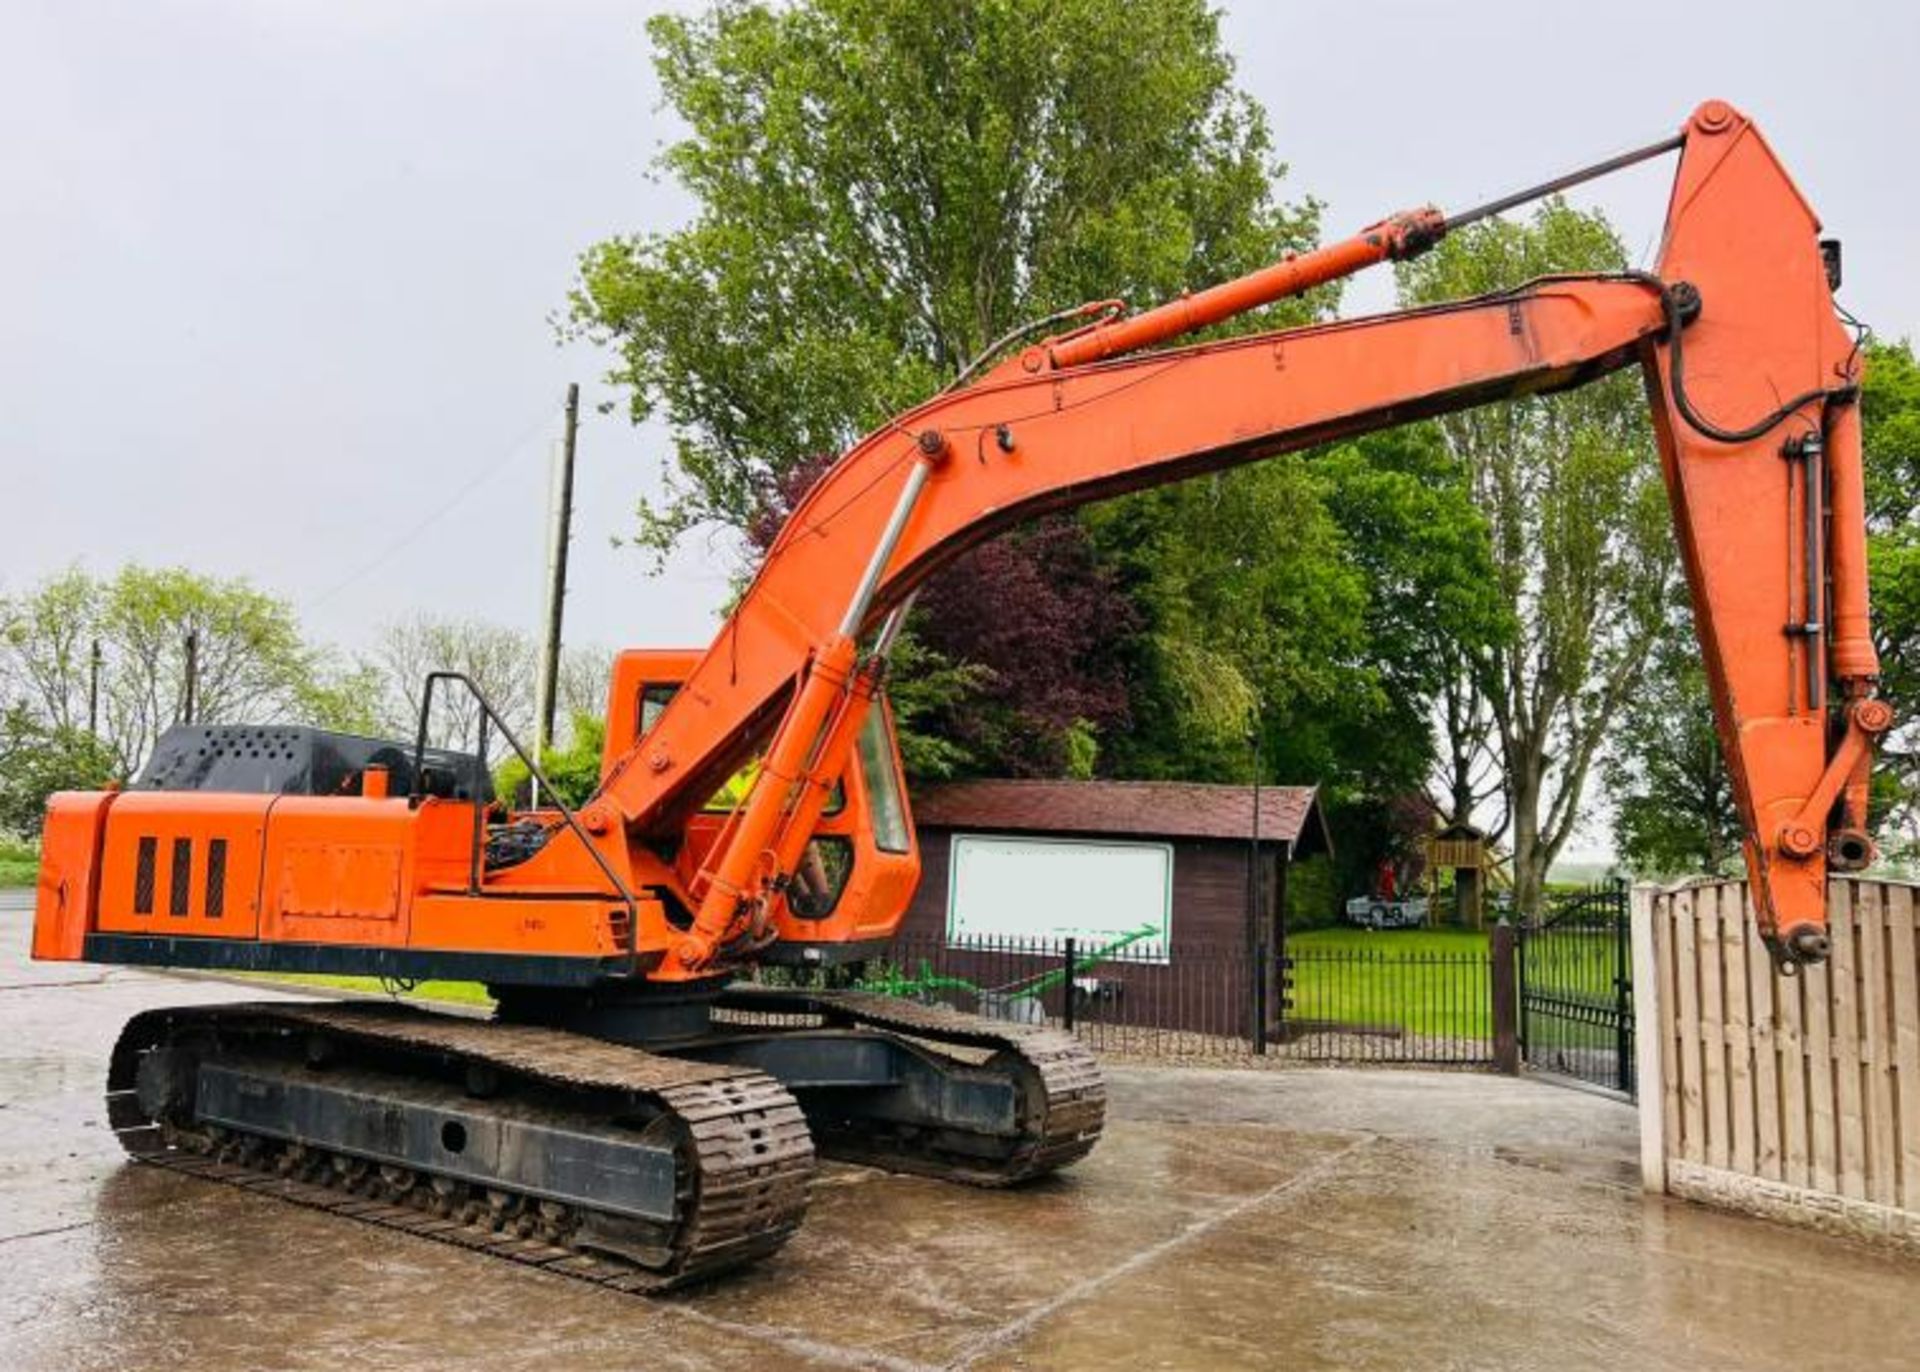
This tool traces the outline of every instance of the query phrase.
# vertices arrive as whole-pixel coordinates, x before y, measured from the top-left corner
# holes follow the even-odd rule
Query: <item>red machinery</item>
[[[1672,139],[1461,216],[1423,209],[1137,316],[1089,306],[1085,326],[1033,345],[891,420],[844,455],[796,508],[738,607],[705,653],[629,652],[614,671],[603,783],[584,808],[501,814],[475,758],[290,729],[177,729],[130,790],[56,796],[47,820],[33,952],[43,959],[483,979],[500,1001],[492,1023],[386,1007],[269,1005],[153,1012],[127,1026],[109,1076],[113,1121],[135,1153],[169,1165],[250,1181],[274,1172],[301,1198],[640,1288],[680,1283],[770,1251],[800,1220],[814,1150],[986,1184],[1019,1181],[1081,1157],[1098,1137],[1104,1104],[1098,1068],[1070,1036],[869,996],[731,987],[750,963],[838,963],[882,949],[907,908],[919,868],[884,692],[887,651],[916,586],[963,550],[1029,516],[1465,407],[1574,386],[1635,364],[1644,374],[1727,761],[1744,824],[1759,929],[1784,963],[1826,955],[1826,872],[1871,860],[1865,803],[1873,740],[1890,726],[1868,629],[1857,348],[1835,313],[1838,253],[1750,120],[1711,101]],[[1381,261],[1412,257],[1461,224],[1641,158],[1679,151],[1659,272],[1551,278],[1483,299],[1163,350],[1177,336]],[[746,799],[720,814],[706,808],[725,781],[759,759]]]

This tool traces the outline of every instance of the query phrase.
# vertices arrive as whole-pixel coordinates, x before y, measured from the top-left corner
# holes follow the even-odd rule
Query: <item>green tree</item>
[[[392,737],[412,739],[416,734],[425,681],[430,672],[454,670],[470,678],[523,745],[533,748],[538,649],[531,634],[481,619],[419,614],[382,626],[372,652],[361,661],[353,677],[375,719],[376,731]],[[564,746],[579,718],[604,716],[613,655],[596,647],[571,647],[561,654],[556,706],[558,742]],[[477,742],[480,708],[471,693],[457,683],[437,685],[427,736],[431,746],[471,750]],[[512,750],[496,728],[490,726],[488,742],[489,763],[497,763]]]
[[[1876,639],[1882,662],[1882,691],[1895,703],[1898,725],[1884,746],[1876,793],[1889,851],[1906,859],[1913,857],[1916,814],[1920,809],[1920,735],[1916,735],[1916,702],[1920,700],[1920,367],[1908,341],[1869,344],[1861,404],[1868,504],[1870,570],[1873,589]]]
[[[1651,651],[1646,685],[1628,698],[1618,714],[1603,766],[1601,779],[1614,807],[1615,847],[1630,870],[1651,876],[1730,875],[1741,866],[1741,828],[1717,735],[1707,682],[1688,607],[1676,602],[1668,629],[1659,635]]]
[[[886,417],[945,386],[964,362],[1013,325],[1068,305],[1117,295],[1148,302],[1246,271],[1312,239],[1317,207],[1276,203],[1272,188],[1280,175],[1263,111],[1234,87],[1216,16],[1204,0],[811,0],[788,5],[722,0],[695,16],[658,16],[649,25],[665,99],[689,128],[658,164],[699,206],[684,229],[609,239],[585,252],[570,303],[573,328],[614,348],[633,419],[662,416],[673,430],[677,459],[665,500],[641,506],[640,543],[662,552],[690,527],[712,522],[742,530],[775,498],[781,477],[803,462],[844,449]]]
[[[116,759],[104,743],[82,729],[50,724],[36,718],[24,704],[17,703],[0,715],[0,834],[39,835],[48,797],[57,790],[97,788],[116,775]]]
[[[604,717],[596,713],[577,713],[570,718],[569,739],[563,746],[547,748],[540,756],[541,770],[563,800],[571,807],[582,806],[598,787],[606,729]],[[519,804],[532,779],[529,770],[518,757],[509,755],[495,770],[496,795],[512,798]]]
[[[105,581],[75,568],[6,603],[0,642],[0,676],[48,738],[71,738],[87,729],[93,644],[101,649],[96,735],[112,755],[115,775],[136,773],[164,729],[186,716],[189,640],[193,643],[196,719],[243,724],[284,720],[351,728],[367,720],[360,694],[327,653],[304,641],[290,605],[242,579],[220,579],[177,568],[129,566]]]
[[[1738,861],[1738,826],[1688,611],[1681,605],[1653,651],[1650,679],[1661,687],[1637,692],[1622,712],[1606,770],[1606,783],[1617,810],[1616,831],[1622,856],[1640,870],[1668,874],[1729,871]],[[1882,691],[1910,714],[1904,703],[1920,698],[1920,482],[1920,371],[1908,343],[1869,343],[1861,397],[1876,638],[1883,666]],[[1920,770],[1913,725],[1904,722],[1885,744],[1873,794],[1884,845],[1893,856],[1911,859]]]
[[[364,731],[372,722],[372,692],[363,673],[342,670],[331,654],[304,641],[290,605],[242,580],[212,578],[183,569],[128,566],[107,580],[74,568],[0,604],[0,829],[38,832],[47,796],[56,790],[92,787],[137,773],[162,732],[185,717],[188,641],[193,641],[195,718],[222,723],[293,722]],[[94,694],[94,653],[99,650],[97,698]]]
[[[1489,650],[1464,652],[1457,663],[1460,727],[1485,729],[1483,736],[1449,741],[1456,756],[1489,747],[1498,756],[1513,850],[1516,897],[1524,909],[1538,906],[1548,868],[1581,821],[1581,804],[1603,743],[1645,673],[1648,653],[1663,625],[1677,565],[1639,379],[1624,374],[1564,395],[1528,398],[1438,420],[1447,443],[1469,472],[1473,497],[1490,526],[1496,585],[1511,617],[1512,634]],[[1524,223],[1496,219],[1470,228],[1397,270],[1402,300],[1415,305],[1486,293],[1554,272],[1614,271],[1625,267],[1625,252],[1607,220],[1552,199]]]

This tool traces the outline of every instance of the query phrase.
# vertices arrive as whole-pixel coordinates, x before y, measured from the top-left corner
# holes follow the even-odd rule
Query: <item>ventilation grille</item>
[[[218,919],[224,914],[224,890],[226,873],[227,839],[216,838],[210,841],[207,857],[206,874],[205,915],[211,919]]]
[[[177,838],[172,841],[169,898],[169,915],[175,917],[185,917],[189,912],[189,902],[192,866],[192,841],[187,838]]]
[[[154,906],[157,848],[157,839],[150,837],[141,837],[138,842],[134,897],[134,913],[138,915],[152,915]]]

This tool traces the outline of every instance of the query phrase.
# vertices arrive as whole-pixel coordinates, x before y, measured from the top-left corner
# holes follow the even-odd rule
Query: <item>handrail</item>
[[[489,720],[524,764],[542,793],[550,798],[569,828],[627,908],[629,975],[637,973],[638,915],[637,900],[620,875],[593,844],[572,808],[568,805],[474,681],[462,672],[442,670],[427,673],[421,701],[408,799],[410,806],[417,806],[423,797],[422,779],[431,707],[436,682],[456,681],[465,686],[481,710],[477,764],[483,776],[486,772],[486,739]],[[470,861],[468,894],[481,894],[481,842],[486,804],[476,786],[474,832]]]

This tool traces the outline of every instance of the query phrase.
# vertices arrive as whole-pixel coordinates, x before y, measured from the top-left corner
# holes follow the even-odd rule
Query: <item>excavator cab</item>
[[[866,716],[849,766],[836,783],[798,865],[773,902],[772,927],[779,937],[762,953],[762,961],[790,965],[830,965],[865,959],[882,950],[903,918],[918,880],[919,857],[892,714],[883,697]],[[611,676],[601,770],[603,784],[623,759],[639,749],[704,653],[693,649],[631,649],[618,654]],[[731,777],[685,825],[672,863],[684,889],[691,889],[759,772],[758,756]]]

